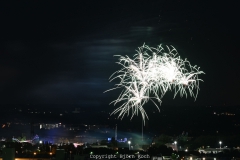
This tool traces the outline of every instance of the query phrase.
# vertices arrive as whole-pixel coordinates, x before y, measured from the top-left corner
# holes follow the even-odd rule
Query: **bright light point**
[[[131,141],[128,141],[128,144],[131,144]]]

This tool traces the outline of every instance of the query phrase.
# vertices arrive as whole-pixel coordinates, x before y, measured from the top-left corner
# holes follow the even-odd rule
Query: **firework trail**
[[[161,100],[167,91],[170,90],[174,91],[174,99],[179,92],[180,97],[186,96],[186,98],[188,94],[196,100],[199,88],[199,81],[203,81],[197,77],[200,74],[204,74],[204,72],[199,70],[200,68],[196,66],[192,66],[187,59],[181,59],[176,49],[172,46],[167,46],[164,48],[161,44],[156,48],[150,47],[144,44],[143,46],[138,48],[137,52],[132,59],[127,56],[119,56],[119,61],[116,63],[122,66],[122,68],[114,73],[110,76],[110,82],[118,78],[120,81],[115,87],[109,90],[105,91],[106,92],[116,89],[122,88],[123,89],[117,99],[111,102],[111,104],[123,103],[121,105],[111,113],[114,114],[119,113],[119,117],[123,118],[126,114],[129,115],[131,111],[132,113],[131,119],[135,114],[136,116],[140,112],[145,124],[145,118],[149,118],[148,117],[142,105],[146,104],[150,100],[157,108],[160,111],[158,104],[161,105]]]

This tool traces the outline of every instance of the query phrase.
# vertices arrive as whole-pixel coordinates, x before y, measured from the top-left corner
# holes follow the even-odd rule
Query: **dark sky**
[[[131,56],[136,53],[135,49],[145,43],[154,48],[161,43],[175,46],[182,58],[187,58],[192,64],[200,66],[206,74],[199,77],[205,81],[200,84],[200,91],[196,101],[192,98],[177,98],[173,101],[173,93],[168,93],[163,99],[163,105],[239,105],[240,101],[239,48],[239,10],[236,4],[225,1],[215,3],[206,1],[175,1],[171,0],[135,1],[81,1],[77,2],[36,1],[17,1],[0,2],[1,41],[0,46],[0,94],[1,98],[0,104],[76,104],[82,106],[96,106],[103,107],[116,98],[121,90],[103,94],[104,91],[113,87],[114,83],[108,83],[108,77],[121,67],[114,63],[118,60],[112,55],[127,55]]]

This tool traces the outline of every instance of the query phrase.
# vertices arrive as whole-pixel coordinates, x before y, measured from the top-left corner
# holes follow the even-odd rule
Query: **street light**
[[[50,158],[52,159],[52,152],[48,153],[50,154]]]
[[[33,153],[33,158],[35,158],[36,152]]]
[[[128,141],[129,147],[129,151],[130,149],[130,147],[131,141]]]
[[[219,142],[220,146],[220,150],[221,150],[221,146],[222,142],[220,140]]]
[[[177,150],[177,141],[174,141],[176,152]]]

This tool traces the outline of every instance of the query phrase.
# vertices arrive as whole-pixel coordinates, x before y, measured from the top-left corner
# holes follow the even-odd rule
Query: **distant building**
[[[108,146],[106,145],[91,145],[91,148],[108,148]]]
[[[39,127],[41,129],[52,129],[62,127],[61,123],[57,124],[57,123],[53,124],[40,124]]]
[[[200,149],[198,150],[200,153],[209,154],[211,153],[216,154],[223,151],[224,150],[230,150],[230,148],[207,148],[205,149]]]
[[[83,146],[85,144],[83,143],[73,143],[74,147],[77,148],[77,146]]]
[[[177,144],[171,143],[166,143],[168,144],[164,144],[169,148],[172,148],[173,150],[178,151],[178,147]]]

